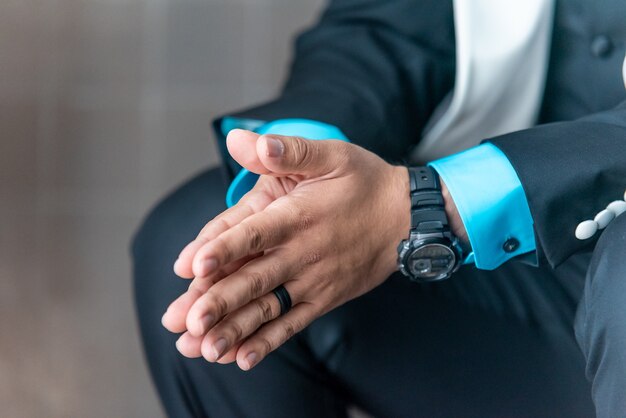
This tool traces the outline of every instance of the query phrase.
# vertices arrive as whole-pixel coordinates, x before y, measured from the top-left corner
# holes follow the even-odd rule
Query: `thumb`
[[[260,161],[270,172],[269,174],[286,175],[302,175],[306,177],[315,177],[327,174],[338,168],[343,160],[343,156],[347,155],[346,149],[347,143],[337,140],[310,140],[296,137],[266,134],[259,137],[256,143],[257,154]]]
[[[239,129],[233,129],[227,134],[226,143],[229,154],[243,167],[256,174],[267,174],[268,170],[259,159],[256,149],[256,143],[260,135],[250,131]]]

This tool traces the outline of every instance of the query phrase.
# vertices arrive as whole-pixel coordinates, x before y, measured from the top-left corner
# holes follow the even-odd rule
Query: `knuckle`
[[[284,209],[284,218],[290,226],[290,232],[301,232],[309,229],[314,223],[314,218],[305,204],[299,203],[301,204],[285,206]]]
[[[230,341],[236,342],[240,340],[243,336],[243,330],[240,324],[236,322],[232,321],[230,321],[226,332],[231,335],[232,339]]]
[[[230,228],[230,226],[224,218],[218,217],[209,222],[200,232],[197,239],[202,241],[206,243],[216,236],[220,231],[224,231]]]
[[[259,337],[258,340],[259,345],[261,346],[262,352],[267,353],[271,352],[273,350],[273,346],[269,340],[265,337]]]
[[[270,282],[271,278],[266,274],[259,272],[249,272],[247,279],[248,280],[251,293],[253,296],[260,295],[266,292],[269,287]]]
[[[333,141],[337,153],[343,156],[348,157],[349,157],[355,154],[353,154],[354,148],[353,144],[347,142],[341,141],[335,140],[337,141]]]
[[[300,213],[296,220],[294,227],[295,232],[301,232],[309,229],[313,223],[313,218],[309,215],[305,213]]]
[[[230,228],[232,226],[223,218],[218,218],[220,219],[216,219],[214,225],[212,226],[216,229],[214,230],[226,230]]]
[[[245,226],[244,230],[246,239],[249,244],[250,248],[253,252],[258,252],[263,250],[265,241],[264,237],[265,235],[259,227]]]
[[[258,299],[256,303],[259,312],[263,322],[267,322],[273,319],[273,312],[272,305],[265,299]]]
[[[284,340],[287,340],[293,337],[296,333],[296,329],[297,329],[296,325],[292,322],[288,321],[286,321],[284,327]]]
[[[312,265],[317,263],[321,261],[322,255],[318,252],[311,252],[306,254],[305,254],[302,260],[303,264],[309,266],[307,265]]]
[[[309,146],[309,143],[305,139],[296,137],[292,143],[293,157],[293,161],[295,165],[305,167],[314,159],[313,152],[314,147]]]
[[[267,275],[269,282],[270,280],[270,286],[273,281],[272,280],[281,276],[282,266],[280,263],[272,263],[274,264],[270,265],[267,271]]]
[[[207,306],[214,306],[216,312],[218,316],[224,315],[228,310],[228,304],[226,300],[220,295],[209,289],[206,294],[207,296]]]
[[[204,228],[198,235],[195,239],[194,241],[200,244],[200,245],[204,245],[208,243],[210,241],[209,236],[206,232],[206,231]]]
[[[232,260],[233,251],[232,250],[228,242],[221,237],[219,235],[213,242],[213,246],[216,250],[216,251],[220,252],[223,260]]]
[[[347,165],[349,166],[354,163],[356,156],[354,152],[354,147],[351,146],[351,144],[341,141],[335,141],[334,155],[338,164],[341,165]]]

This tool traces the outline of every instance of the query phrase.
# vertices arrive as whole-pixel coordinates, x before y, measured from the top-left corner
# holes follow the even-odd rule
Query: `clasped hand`
[[[183,249],[174,266],[175,273],[182,278],[193,279],[187,291],[172,303],[163,317],[163,325],[172,332],[182,333],[176,345],[181,354],[190,357],[203,357],[210,362],[229,363],[235,361],[242,370],[249,370],[274,350],[321,315],[379,285],[396,270],[397,244],[408,235],[410,220],[409,184],[406,168],[390,165],[374,154],[356,145],[334,140],[316,141],[273,135],[258,135],[248,131],[232,130],[227,139],[228,149],[233,158],[244,167],[261,175],[255,187],[236,204],[206,224],[195,239]],[[283,284],[291,297],[294,308],[280,317],[280,304],[272,290]]]

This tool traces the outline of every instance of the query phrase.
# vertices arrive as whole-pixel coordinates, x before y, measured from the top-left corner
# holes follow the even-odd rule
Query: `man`
[[[225,162],[223,170],[209,170],[177,190],[152,212],[134,240],[135,281],[138,312],[149,364],[165,408],[171,416],[345,416],[347,405],[355,404],[375,416],[570,416],[602,416],[626,416],[626,256],[626,216],[622,216],[626,183],[626,100],[621,72],[626,38],[626,4],[617,0],[591,3],[584,0],[535,1],[504,17],[512,3],[478,25],[480,3],[429,1],[343,1],[331,2],[317,26],[299,38],[291,73],[282,93],[275,101],[221,118],[215,127],[229,138],[220,143]],[[468,136],[489,141],[444,159],[440,151],[466,150]],[[190,285],[174,278],[170,271],[173,260],[176,275],[193,280]],[[385,162],[414,161],[410,169]],[[480,32],[485,24],[495,31],[489,37]],[[485,83],[485,70],[500,69]],[[311,141],[293,136],[345,140]],[[227,211],[222,204],[225,194],[231,206]],[[262,174],[257,183],[250,173]],[[431,163],[419,169],[419,160]]]

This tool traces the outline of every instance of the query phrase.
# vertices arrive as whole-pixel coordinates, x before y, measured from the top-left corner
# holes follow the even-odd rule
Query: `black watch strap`
[[[441,184],[438,176],[433,168],[426,166],[421,167],[408,167],[409,173],[411,201],[411,234],[419,233],[421,234],[438,232],[443,233],[448,231],[448,220],[445,211],[444,202],[441,190]]]
[[[427,282],[445,279],[458,269],[461,264],[463,250],[450,230],[439,178],[437,173],[431,167],[408,167],[410,183],[411,211],[411,229],[408,239],[402,240],[398,246],[398,269],[412,280],[418,282]]]

